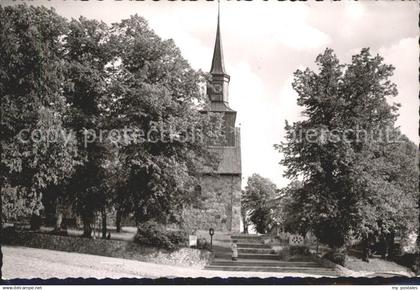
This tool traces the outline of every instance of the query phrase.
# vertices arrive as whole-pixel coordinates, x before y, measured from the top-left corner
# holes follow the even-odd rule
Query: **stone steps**
[[[232,261],[231,256],[231,252],[228,248],[216,250],[215,258],[210,265],[209,265],[204,268],[208,270],[229,271],[264,272],[289,273],[298,273],[311,275],[332,276],[337,276],[337,273],[333,269],[323,266],[309,258],[304,257],[303,260],[286,261],[281,259],[269,245],[264,244],[260,235],[246,235],[240,234],[238,235],[232,235],[231,239],[237,241],[238,251],[238,260]]]
[[[272,254],[276,253],[270,248],[244,248],[240,247],[242,248],[238,248],[238,253],[241,254],[241,253],[246,254],[250,253],[251,254]]]
[[[244,259],[263,260],[272,260],[279,261],[279,257],[277,254],[271,253],[244,253],[240,251],[238,251],[238,259]],[[215,254],[215,258],[222,259],[231,259],[232,255],[230,251],[225,251],[227,252],[216,252]]]
[[[237,240],[240,244],[240,242],[244,242],[253,241],[261,243],[261,239],[262,237],[258,235],[248,235],[250,236],[242,235],[233,235],[235,236],[231,236],[231,240]]]
[[[223,266],[209,265],[204,268],[208,270],[223,271],[233,271],[256,272],[267,272],[290,273],[299,273],[312,275],[333,276],[337,276],[337,273],[333,270],[328,268],[316,267],[288,267],[284,266],[278,267],[273,267],[251,266],[234,266],[236,265],[228,266]]]
[[[241,259],[254,259],[270,260],[274,260],[278,261],[279,260],[279,256],[275,254],[271,253],[267,254],[262,254],[246,253],[242,253],[238,251],[238,258]]]
[[[245,260],[240,260],[234,261],[226,259],[216,259],[212,262],[211,266],[248,266],[253,267],[251,266],[270,267],[320,267],[318,266],[320,265],[315,262],[311,261],[306,262],[290,261],[283,261],[261,260],[252,260],[252,261],[244,259]]]
[[[237,243],[238,248],[261,248],[270,249],[272,248],[268,245],[262,244],[260,242],[256,243],[244,242],[240,243]]]

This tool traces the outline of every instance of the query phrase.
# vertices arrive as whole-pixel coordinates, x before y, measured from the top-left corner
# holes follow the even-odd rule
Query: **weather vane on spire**
[[[220,13],[220,0],[218,0],[218,21],[219,23]]]

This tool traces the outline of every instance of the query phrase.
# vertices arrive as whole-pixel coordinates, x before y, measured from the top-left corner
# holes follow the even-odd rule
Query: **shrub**
[[[137,229],[137,233],[134,240],[137,243],[144,245],[152,246],[169,250],[175,250],[187,244],[187,236],[185,232],[181,231],[171,231],[167,230],[164,226],[154,221],[149,221],[139,225]]]
[[[197,241],[197,248],[203,248],[206,244],[207,242],[205,238],[198,238]]]
[[[291,255],[308,255],[309,253],[309,249],[305,246],[290,246],[289,251]]]
[[[347,259],[347,255],[345,251],[340,249],[341,250],[332,251],[328,252],[323,256],[324,258],[329,260],[334,263],[342,266],[346,266],[345,265]]]
[[[300,260],[301,256],[309,255],[309,249],[305,246],[287,246],[283,247],[279,247],[279,248],[276,252],[278,256],[279,260],[288,261]]]
[[[278,256],[279,260],[286,261],[288,261],[290,258],[290,253],[288,249],[283,249],[278,252]]]
[[[37,215],[33,214],[35,215],[32,215],[32,217],[30,221],[30,229],[33,230],[39,230],[42,224],[42,220],[41,216]]]
[[[408,253],[401,255],[392,257],[391,260],[403,266],[410,268],[414,273],[419,274],[420,272],[420,262],[419,253]]]
[[[173,230],[171,231],[165,231],[171,243],[175,245],[175,247],[187,246],[188,244],[187,232],[179,230],[175,231]]]
[[[6,244],[12,243],[15,241],[16,241],[17,234],[16,229],[15,227],[10,227],[10,226],[1,229],[1,240],[0,242]]]
[[[199,238],[197,241],[197,247],[198,249],[202,249],[210,251],[212,250],[211,248],[211,244],[204,238]]]

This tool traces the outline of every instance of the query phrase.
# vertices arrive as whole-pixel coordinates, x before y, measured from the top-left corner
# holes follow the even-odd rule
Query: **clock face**
[[[222,85],[220,84],[214,84],[213,87],[214,92],[217,93],[221,93],[223,89]]]

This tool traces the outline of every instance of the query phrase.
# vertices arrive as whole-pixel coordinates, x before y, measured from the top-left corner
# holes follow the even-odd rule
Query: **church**
[[[221,159],[217,170],[204,169],[200,178],[200,184],[198,187],[199,197],[203,202],[203,208],[190,208],[184,217],[189,220],[191,227],[197,230],[208,230],[212,227],[215,231],[229,233],[240,233],[241,224],[241,181],[242,177],[241,160],[240,128],[235,127],[237,112],[230,108],[229,103],[229,87],[230,77],[225,70],[221,37],[220,24],[220,12],[219,10],[217,21],[217,26],[213,57],[210,71],[211,79],[207,86],[207,95],[210,101],[210,105],[209,112],[222,114],[224,122],[224,130],[225,140],[224,144],[216,145],[208,145],[210,149],[216,151]]]

